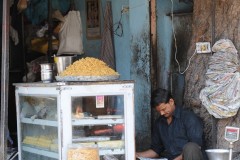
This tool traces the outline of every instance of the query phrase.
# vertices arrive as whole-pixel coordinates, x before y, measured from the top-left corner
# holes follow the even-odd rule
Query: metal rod
[[[211,30],[212,34],[211,36],[212,46],[215,42],[215,13],[216,5],[215,0],[212,0],[211,9],[211,16],[212,26]],[[218,120],[214,117],[212,115],[212,147],[215,148],[216,148],[217,144],[217,124]]]
[[[51,63],[53,62],[52,55],[52,50],[53,52],[52,47],[52,34],[53,36],[52,31],[53,26],[52,17],[52,7],[51,0],[48,0],[48,62]]]
[[[232,156],[233,148],[233,142],[230,142],[229,147],[229,160],[232,160]]]
[[[229,149],[229,160],[232,160],[232,150],[234,149]]]
[[[22,41],[22,46],[23,60],[23,66],[24,74],[26,77],[26,82],[28,82],[28,77],[27,75],[28,71],[26,61],[26,56],[25,41],[25,29],[24,20],[24,16],[22,12],[21,14],[21,27]]]
[[[7,140],[8,120],[8,99],[9,75],[9,13],[10,15],[9,8],[9,0],[3,0],[3,5],[2,9],[3,11],[2,30],[2,60],[1,79],[1,125],[0,130],[1,128],[0,140],[0,160],[6,160],[7,158]]]

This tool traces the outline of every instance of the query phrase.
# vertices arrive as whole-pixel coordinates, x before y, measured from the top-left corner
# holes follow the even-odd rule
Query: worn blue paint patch
[[[134,74],[135,74],[142,79],[148,83],[150,83],[149,77],[150,71],[150,64],[149,66],[150,60],[149,47],[147,44],[149,37],[149,33],[145,31],[143,31],[138,37],[134,37],[131,43],[131,50],[133,51],[133,55],[131,61],[132,66],[131,69],[131,75]]]

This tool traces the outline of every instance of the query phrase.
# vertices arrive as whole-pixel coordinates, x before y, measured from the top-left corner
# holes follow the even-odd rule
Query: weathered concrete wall
[[[171,88],[170,83],[170,78],[172,70],[171,65],[172,65],[176,62],[172,59],[172,56],[174,56],[174,49],[173,51],[174,42],[172,28],[172,23],[170,13],[171,15],[172,4],[170,0],[157,0],[157,51],[159,63],[159,71],[160,72],[156,73],[159,78],[159,87],[167,89]],[[178,0],[173,0],[173,13],[185,12],[189,12],[193,9],[191,4],[181,3],[180,4]],[[174,23],[177,23],[177,19],[174,19]],[[178,52],[178,54],[182,54],[180,53]]]
[[[129,0],[130,14],[129,12],[130,29],[131,61],[131,65],[130,69],[131,79],[135,80],[135,110],[136,144],[137,150],[142,150],[148,148],[150,143],[150,132],[151,128],[150,117],[151,110],[150,103],[151,84],[150,79],[150,26],[149,19],[150,21],[149,10],[149,0]]]

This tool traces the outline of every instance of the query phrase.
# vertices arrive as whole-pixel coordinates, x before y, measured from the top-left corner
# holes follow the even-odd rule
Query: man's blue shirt
[[[165,117],[161,116],[156,120],[155,126],[153,132],[152,138],[151,149],[153,150],[160,155],[161,152],[165,151],[166,153],[165,157],[169,159],[169,160],[173,159],[182,153],[182,150],[185,144],[189,142],[194,142],[201,146],[203,145],[203,127],[201,119],[195,115],[192,111],[186,110],[179,106],[176,106],[176,108],[173,114],[173,118],[172,122],[168,125],[167,120]]]

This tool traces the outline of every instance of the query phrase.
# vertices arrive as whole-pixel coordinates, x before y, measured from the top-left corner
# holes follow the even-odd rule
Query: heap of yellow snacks
[[[67,67],[64,71],[60,73],[60,76],[106,76],[119,75],[118,73],[109,67],[108,68],[107,64],[100,60],[95,58],[89,57],[85,57],[87,58],[83,58],[75,62],[71,65]]]

